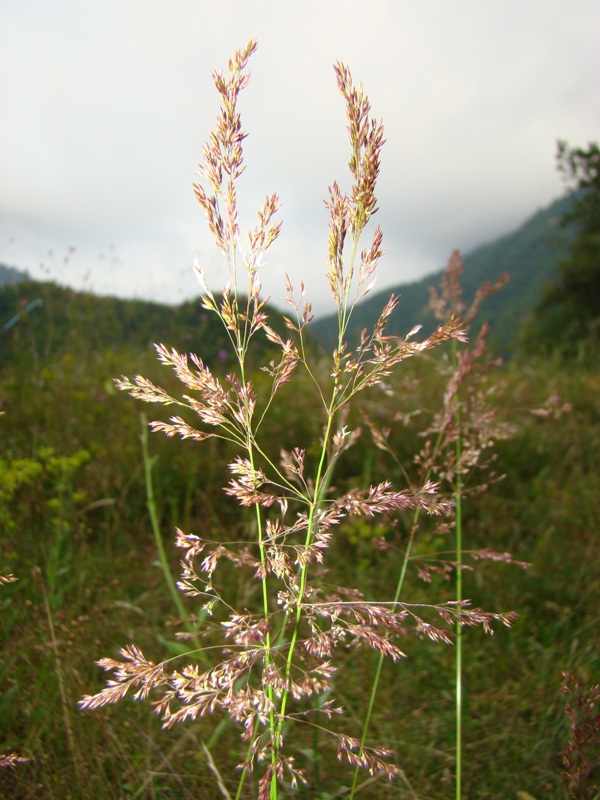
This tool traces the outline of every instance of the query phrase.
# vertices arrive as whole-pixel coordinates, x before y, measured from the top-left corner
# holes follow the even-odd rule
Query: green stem
[[[266,556],[264,544],[262,519],[260,505],[256,502],[255,507],[259,553],[262,570],[261,585],[262,589],[263,615],[266,623],[270,617],[266,563]],[[252,473],[255,474],[255,466],[254,453],[255,447],[253,438],[250,411],[246,403],[245,414],[246,436],[246,449],[251,466]],[[271,733],[278,729],[275,719],[274,706],[274,695],[272,686],[269,682],[266,688],[270,703],[269,718],[269,726]],[[265,663],[268,669],[272,664],[270,631],[267,626],[265,637]],[[245,368],[244,361],[245,349],[241,346],[238,352],[242,387],[246,388]],[[270,791],[271,800],[277,800],[277,780],[274,770]],[[276,735],[276,742],[271,751],[271,762],[274,766],[277,759],[278,743],[278,735]],[[240,778],[236,797],[240,796],[246,773],[244,769]]]
[[[58,647],[50,604],[45,586],[40,572],[38,572],[40,582],[43,596],[43,602],[49,629],[51,649],[54,657],[55,671],[61,702],[67,745],[70,752],[77,781],[81,783],[81,755],[77,746],[71,723],[69,711],[72,704],[68,701],[63,668]]]
[[[462,764],[462,657],[463,653],[462,646],[462,627],[457,620],[456,627],[456,648],[455,653],[456,685],[455,689],[456,697],[456,800],[460,800],[461,796]],[[457,564],[456,585],[456,602],[462,601],[462,486],[460,475],[457,474],[455,488],[456,560]],[[459,436],[456,442],[456,463],[460,464],[461,450],[461,441]]]
[[[421,508],[417,507],[414,511],[409,537],[402,565],[395,592],[393,603],[395,608],[399,600],[402,590],[408,565],[414,544]],[[379,653],[378,660],[373,682],[371,688],[370,698],[361,738],[361,749],[365,745],[379,684],[384,657],[383,653]],[[360,769],[357,765],[354,771],[353,782],[348,800],[354,800],[358,782]],[[443,437],[440,430],[435,444],[434,453],[438,453]],[[431,476],[432,468],[427,471],[423,482],[427,483]],[[399,467],[403,466],[398,461]]]
[[[200,654],[200,658],[204,663],[208,664],[206,657],[201,651],[197,636],[197,631],[189,620],[189,616],[184,606],[169,564],[161,532],[158,513],[155,499],[152,472],[153,467],[157,460],[156,456],[150,457],[148,443],[147,420],[145,414],[140,414],[142,432],[140,436],[145,476],[146,496],[146,504],[157,549],[160,563],[166,583],[178,613],[187,632],[193,636],[194,643]]]
[[[458,432],[455,445],[455,464],[456,474],[454,490],[455,508],[455,543],[456,575],[456,600],[459,604],[462,600],[462,482],[460,472],[460,464],[462,452],[460,409],[457,389],[455,401],[454,423]],[[461,800],[462,790],[462,659],[463,652],[462,645],[462,627],[457,619],[456,626],[455,669],[455,711],[456,723],[455,728],[456,748],[455,793],[456,800]],[[452,342],[452,362],[455,370],[457,366],[457,342],[454,338]]]
[[[286,687],[282,694],[279,715],[274,738],[274,754],[276,755],[280,746],[281,736],[289,694],[289,686],[294,653],[296,644],[298,638],[302,613],[302,604],[307,580],[308,564],[304,562],[301,569],[299,586],[295,612],[294,626],[287,655],[284,684]],[[323,490],[325,482],[323,475],[327,451],[332,428],[336,398],[337,394],[335,390],[329,407],[326,426],[321,453],[316,475],[313,499],[310,508],[304,547],[308,548],[312,542],[314,527],[314,518],[323,498]],[[271,800],[276,800],[276,779],[274,775],[271,790]]]
[[[380,680],[384,657],[383,653],[379,653],[375,674],[371,688],[370,698],[360,743],[361,751],[365,745]],[[400,597],[405,578],[407,567],[410,557],[418,524],[420,509],[416,508],[414,514],[409,539],[405,552],[401,570],[397,584],[393,602],[395,607]],[[358,783],[360,768],[356,766],[354,772],[352,785],[349,800],[354,799]]]
[[[147,418],[143,412],[140,416],[142,429],[140,437],[142,449],[146,490],[147,508],[163,574],[171,596],[186,629],[190,630],[187,613],[184,607],[172,573],[168,561],[160,528],[153,486],[152,470],[157,460],[156,456],[150,457],[148,447]]]

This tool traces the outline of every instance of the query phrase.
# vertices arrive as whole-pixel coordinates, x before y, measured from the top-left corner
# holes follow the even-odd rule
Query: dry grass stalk
[[[4,754],[0,753],[0,768],[10,768],[27,762],[31,759],[19,756],[14,753]],[[0,586],[1,586],[16,582],[18,578],[10,573],[5,575],[5,574],[0,573]]]

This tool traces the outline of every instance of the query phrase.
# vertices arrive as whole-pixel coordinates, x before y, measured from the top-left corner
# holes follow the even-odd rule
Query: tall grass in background
[[[272,796],[444,799],[448,797],[597,798],[600,573],[596,540],[600,486],[600,385],[597,374],[572,365],[516,361],[505,368],[486,352],[486,331],[473,315],[490,286],[469,302],[460,296],[460,257],[454,253],[433,303],[442,325],[431,338],[387,339],[382,321],[360,341],[348,343],[343,331],[360,296],[370,287],[383,243],[365,219],[375,212],[374,187],[382,138],[364,96],[341,65],[336,70],[350,118],[352,189],[331,189],[329,279],[338,303],[340,335],[333,355],[323,356],[310,340],[309,307],[289,289],[289,330],[259,296],[260,255],[278,230],[271,197],[246,247],[239,244],[234,205],[243,134],[233,100],[246,82],[251,44],[216,81],[225,106],[205,152],[204,179],[196,191],[233,272],[226,291],[175,311],[109,302],[70,293],[68,314],[58,286],[27,284],[11,306],[2,293],[3,322],[43,294],[43,306],[3,333],[0,381],[0,574],[0,677],[0,795],[19,800],[205,798]],[[91,659],[109,654],[135,685],[131,692],[156,703],[160,716],[149,714],[145,703],[110,703],[93,714],[78,712],[76,699],[90,690],[107,699]],[[188,440],[139,436],[140,410],[113,387],[116,371],[148,377],[124,382],[123,389],[181,403],[181,418],[162,416],[157,426]],[[485,609],[515,608],[521,614],[510,633],[484,638],[469,608],[462,597]],[[161,364],[130,332],[151,327],[178,349],[160,347]],[[184,556],[183,592],[173,592],[172,577],[181,571],[176,552],[163,543],[176,525]],[[201,361],[179,354],[206,340]],[[462,683],[455,683],[457,642],[462,646]],[[115,658],[123,642],[136,642],[126,651],[139,661]],[[107,691],[119,697],[128,687],[118,682]],[[171,317],[180,327],[162,333]],[[168,726],[197,714],[192,724]],[[188,325],[198,319],[196,340]],[[360,233],[374,237],[358,246]]]
[[[478,462],[481,450],[492,442],[491,421],[482,415],[476,422],[471,411],[469,431],[480,425],[473,441],[468,440],[456,392],[482,348],[480,336],[471,355],[455,356],[444,409],[434,420],[419,458],[420,479],[396,487],[387,479],[364,488],[336,486],[336,468],[360,435],[360,428],[349,424],[351,406],[360,393],[378,390],[408,360],[450,341],[465,342],[463,322],[453,311],[428,338],[417,340],[418,327],[402,338],[386,336],[386,323],[399,302],[392,296],[374,327],[353,346],[345,336],[355,305],[372,288],[378,261],[383,254],[381,229],[376,227],[366,247],[360,241],[377,207],[375,192],[383,137],[382,124],[371,117],[369,102],[344,65],[334,67],[346,108],[350,145],[351,190],[345,194],[334,181],[326,204],[330,213],[327,277],[338,315],[338,340],[329,364],[312,359],[304,335],[312,313],[302,285],[296,294],[288,277],[286,301],[293,313],[286,321],[290,336],[286,340],[270,326],[261,292],[260,270],[265,252],[279,235],[281,224],[274,221],[278,196],[268,197],[244,246],[238,226],[237,183],[244,169],[242,143],[245,137],[237,108],[238,94],[248,83],[247,62],[257,46],[252,42],[230,60],[228,75],[213,75],[222,103],[214,131],[205,147],[196,194],[216,243],[229,267],[229,281],[220,300],[212,294],[198,266],[205,309],[219,317],[229,337],[235,365],[222,381],[200,357],[157,344],[159,362],[172,368],[186,391],[179,397],[141,376],[119,380],[117,386],[143,401],[180,408],[180,414],[151,423],[152,430],[201,442],[214,438],[234,447],[225,493],[251,513],[243,536],[231,542],[177,529],[177,545],[183,550],[181,591],[197,600],[211,621],[198,627],[196,636],[208,638],[202,654],[214,658],[210,668],[199,665],[197,648],[191,649],[182,667],[170,659],[155,664],[134,644],[122,648],[122,661],[104,657],[98,664],[114,674],[107,688],[80,701],[85,710],[117,702],[131,692],[136,699],[150,698],[166,728],[213,713],[226,714],[239,725],[245,750],[235,797],[241,797],[248,770],[258,772],[258,797],[275,799],[286,782],[293,788],[308,781],[295,753],[285,745],[295,727],[332,739],[340,760],[391,780],[403,776],[402,769],[390,761],[390,749],[368,742],[345,731],[338,718],[344,711],[335,698],[338,650],[360,654],[367,648],[396,662],[405,657],[404,642],[410,629],[434,642],[450,643],[463,627],[481,626],[488,632],[494,620],[510,625],[515,615],[481,611],[461,596],[441,601],[409,602],[402,592],[402,576],[395,597],[368,598],[360,585],[334,585],[329,578],[331,541],[344,536],[344,524],[353,518],[376,519],[412,514],[411,542],[421,513],[441,516],[440,536],[452,525],[453,501],[440,495],[442,480],[454,486],[454,499],[460,501],[462,476]],[[262,434],[284,384],[293,383],[299,370],[306,372],[315,393],[320,434],[316,444],[288,447]],[[264,336],[279,349],[279,356],[262,366],[270,381],[257,391],[246,364],[252,341]],[[257,590],[236,605],[230,566],[256,582]],[[510,558],[481,550],[477,557]],[[413,553],[407,547],[401,577]],[[451,568],[461,572],[460,551]],[[441,567],[425,566],[423,575]]]

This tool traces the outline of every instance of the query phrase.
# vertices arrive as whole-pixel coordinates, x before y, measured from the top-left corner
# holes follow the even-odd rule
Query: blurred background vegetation
[[[148,517],[140,436],[143,422],[138,404],[114,390],[113,377],[140,373],[169,389],[174,378],[156,362],[153,341],[199,354],[219,374],[231,368],[226,334],[196,300],[175,308],[145,302],[96,297],[47,283],[30,282],[6,269],[0,293],[0,572],[17,576],[19,582],[1,587],[0,750],[30,757],[29,763],[0,771],[0,796],[28,799],[223,798],[201,746],[206,742],[227,786],[235,787],[234,767],[242,758],[234,726],[210,718],[163,733],[147,706],[129,702],[91,714],[78,712],[76,700],[104,685],[94,661],[133,641],[156,660],[181,652],[174,635],[177,613],[164,580]],[[567,798],[560,755],[569,740],[561,673],[570,672],[587,686],[600,680],[600,554],[598,546],[600,482],[600,374],[598,370],[600,298],[598,148],[572,149],[562,142],[557,155],[574,191],[532,219],[517,232],[465,258],[464,291],[467,299],[482,282],[511,272],[510,284],[484,304],[482,318],[494,323],[492,345],[506,359],[493,378],[499,415],[517,426],[516,436],[499,444],[497,470],[506,477],[465,501],[465,547],[508,551],[531,568],[486,562],[465,574],[464,595],[486,610],[519,612],[515,629],[487,637],[474,630],[465,633],[465,798]],[[446,798],[452,794],[454,718],[452,649],[415,638],[405,645],[410,658],[398,665],[388,665],[371,731],[373,741],[391,746],[408,779],[391,786],[381,781],[366,782],[361,797]],[[177,575],[177,554],[171,544],[174,526],[209,537],[235,537],[248,519],[223,493],[229,449],[215,439],[197,445],[154,436],[150,440],[157,507],[172,570]],[[389,427],[396,460],[375,448],[367,431],[349,452],[336,478],[340,486],[362,486],[389,478],[402,489],[431,416],[441,405],[444,352],[432,359],[408,362],[386,390],[373,389],[361,408],[379,425]],[[369,598],[393,596],[406,528],[403,518],[376,527],[358,519],[336,532],[330,559],[332,581],[362,588]],[[309,446],[318,439],[321,423],[318,400],[308,380],[301,378],[273,409],[265,436],[279,447]],[[312,798],[341,797],[352,776],[339,766],[326,738],[311,735],[295,743],[298,762],[306,769],[312,784],[298,794]],[[343,656],[335,691],[347,710],[351,733],[358,736],[375,656],[367,652]],[[392,326],[402,335],[418,322],[432,325],[427,305],[427,285],[438,283],[435,277],[401,289],[402,303]],[[433,602],[451,596],[452,588],[440,575],[423,584],[414,569],[405,592],[413,602]],[[527,413],[555,394],[573,407],[570,414],[545,420]],[[318,320],[312,327],[315,359],[331,341],[331,320]],[[357,312],[357,330],[370,324],[386,300],[374,295]],[[451,544],[423,530],[419,554],[449,549]],[[272,357],[269,343],[255,352],[255,381],[260,392],[264,375],[257,369]],[[255,589],[234,574],[242,606]],[[281,316],[271,308],[272,325],[283,328]]]

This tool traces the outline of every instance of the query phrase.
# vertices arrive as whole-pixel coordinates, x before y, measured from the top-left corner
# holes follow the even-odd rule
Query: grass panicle
[[[106,298],[32,280],[0,288],[0,796],[23,800],[155,800],[170,797],[241,800],[291,797],[438,800],[466,797],[553,800],[598,798],[600,588],[597,539],[600,486],[600,379],[596,365],[580,359],[537,360],[526,355],[501,363],[485,319],[506,277],[473,291],[456,250],[429,299],[437,320],[425,328],[402,321],[408,299],[391,297],[361,333],[362,301],[373,289],[386,248],[376,217],[384,130],[345,64],[333,66],[348,129],[348,174],[324,191],[330,229],[323,260],[338,326],[326,353],[315,341],[308,287],[284,277],[284,315],[262,293],[265,265],[282,230],[277,194],[266,196],[248,233],[238,221],[244,180],[246,135],[238,109],[257,45],[251,40],[214,79],[221,108],[202,153],[195,193],[227,272],[226,286],[217,293],[198,259],[193,268],[203,295],[178,307]],[[140,447],[140,413],[132,398],[154,405],[153,422],[144,421]],[[553,339],[565,346],[570,330],[554,327]]]
[[[476,393],[471,394],[469,414],[458,412],[458,391],[484,351],[483,332],[469,349],[457,355],[447,386],[443,410],[435,416],[418,459],[421,478],[402,487],[387,479],[362,487],[338,488],[336,475],[362,431],[349,420],[357,395],[382,385],[408,360],[448,343],[467,342],[466,331],[482,298],[495,287],[484,288],[467,310],[457,296],[458,255],[453,256],[441,295],[433,299],[440,311],[440,326],[420,340],[418,326],[403,337],[387,335],[386,326],[399,301],[392,296],[373,327],[353,346],[346,334],[357,303],[373,288],[378,261],[383,255],[381,228],[376,227],[367,246],[360,248],[367,226],[377,209],[376,187],[384,138],[382,123],[372,117],[369,101],[344,64],[336,63],[335,72],[348,120],[351,186],[347,193],[334,181],[326,203],[329,213],[328,284],[338,312],[338,338],[323,380],[323,360],[306,342],[306,327],[313,316],[302,285],[297,296],[288,277],[286,301],[295,313],[284,320],[290,337],[281,336],[270,322],[259,276],[266,252],[280,234],[277,195],[268,196],[244,245],[238,222],[238,182],[244,171],[243,131],[236,101],[249,80],[248,63],[257,46],[252,40],[230,60],[227,74],[213,74],[222,106],[204,151],[195,193],[216,244],[227,262],[230,279],[219,298],[210,290],[202,268],[196,265],[206,311],[218,316],[229,339],[234,367],[222,378],[199,355],[182,353],[162,343],[156,346],[159,362],[173,370],[185,393],[169,391],[139,375],[117,381],[118,388],[143,401],[178,408],[177,415],[151,422],[152,430],[202,443],[214,437],[231,449],[225,493],[249,514],[243,536],[233,542],[177,530],[177,546],[183,550],[180,590],[211,616],[197,637],[211,637],[202,654],[214,661],[209,667],[181,656],[154,663],[133,643],[123,648],[120,659],[102,658],[97,664],[112,675],[106,688],[79,701],[82,709],[95,709],[115,703],[129,694],[136,700],[150,700],[165,728],[218,713],[238,723],[245,750],[236,796],[240,798],[248,772],[258,772],[258,799],[275,800],[286,783],[292,788],[309,781],[305,770],[286,746],[289,731],[294,725],[317,730],[333,740],[340,761],[391,780],[403,774],[389,748],[373,745],[342,730],[343,703],[335,701],[339,652],[370,650],[395,662],[405,658],[408,632],[449,645],[465,626],[490,630],[495,621],[510,626],[515,615],[485,612],[461,597],[433,602],[406,602],[399,587],[394,599],[366,596],[360,586],[336,585],[327,577],[331,545],[350,521],[413,515],[415,530],[420,513],[447,519],[458,497],[444,488],[470,472],[502,430]],[[261,434],[284,388],[300,378],[303,372],[312,384],[323,425],[316,445],[278,445]],[[252,343],[261,337],[273,345],[278,355],[263,366],[265,381],[259,390],[248,366]],[[231,569],[255,580],[258,589],[241,605],[232,590]],[[459,575],[462,568],[460,552],[454,563]],[[460,441],[460,451],[446,446]]]

